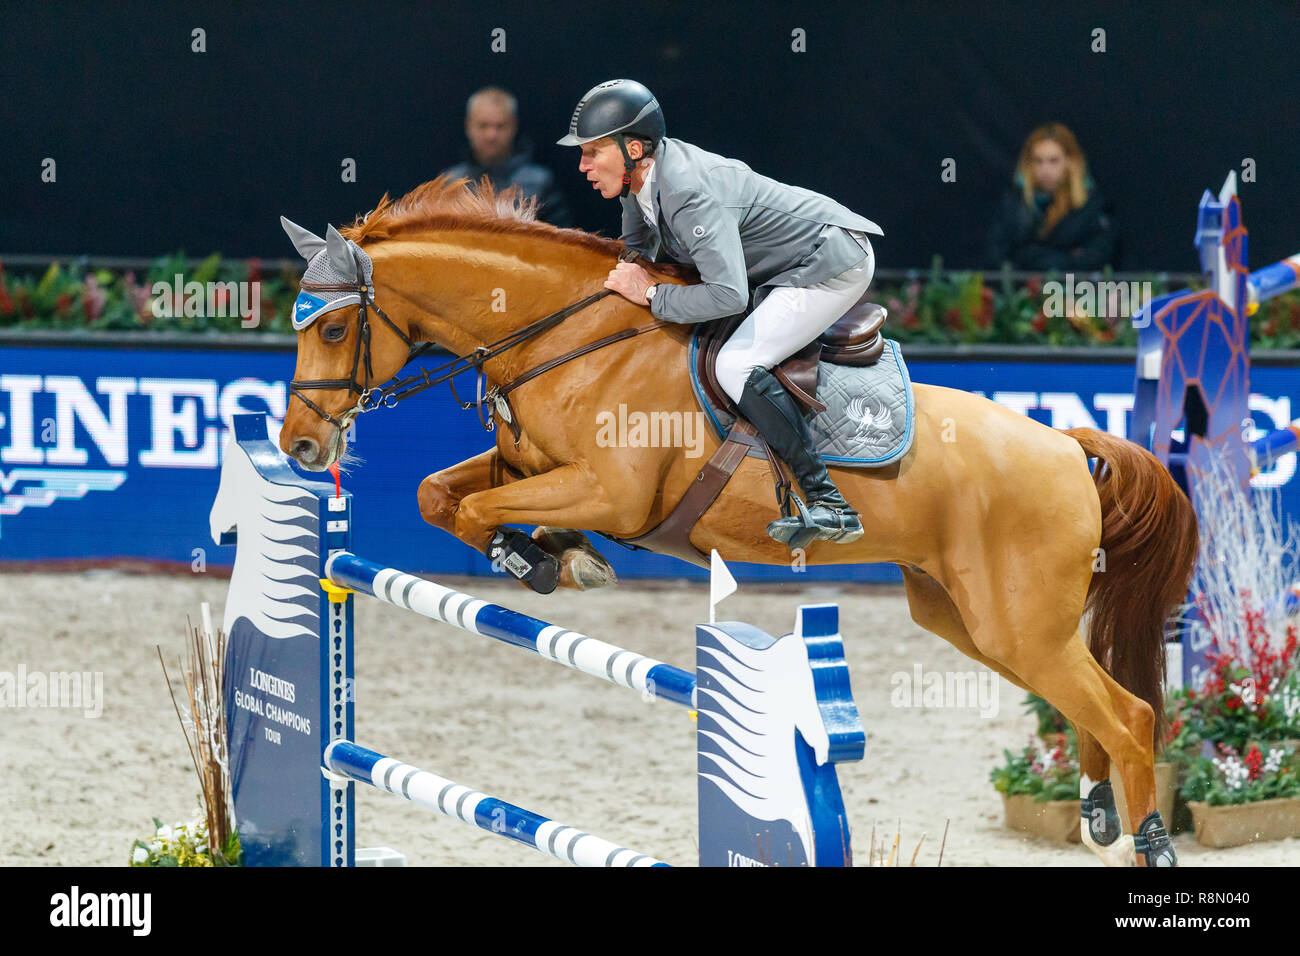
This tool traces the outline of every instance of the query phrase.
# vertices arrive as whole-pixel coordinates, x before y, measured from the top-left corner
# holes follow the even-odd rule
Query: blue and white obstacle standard
[[[354,782],[366,784],[575,864],[591,866],[661,866],[663,862],[354,744],[352,657],[354,592],[360,592],[472,633],[511,643],[568,668],[698,711],[699,865],[851,866],[851,841],[834,764],[863,758],[865,734],[851,693],[834,604],[800,607],[794,633],[778,639],[740,622],[697,626],[695,674],[351,554],[351,496],[296,474],[268,437],[265,415],[238,415],[225,453],[220,486],[210,517],[210,531],[218,543],[238,545],[224,620],[227,637],[226,706],[232,786],[241,841],[247,865],[354,865]]]

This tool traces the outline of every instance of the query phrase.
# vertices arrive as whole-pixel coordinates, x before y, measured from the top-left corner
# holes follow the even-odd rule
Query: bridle
[[[300,289],[316,292],[346,292],[358,295],[358,325],[351,373],[347,379],[291,380],[289,391],[322,419],[342,430],[356,415],[382,407],[393,407],[399,402],[446,381],[455,399],[462,409],[477,408],[482,426],[490,432],[495,423],[483,413],[484,406],[492,405],[511,428],[517,445],[520,429],[506,396],[525,382],[584,354],[625,339],[672,324],[661,320],[638,328],[623,330],[577,348],[522,373],[505,385],[483,389],[483,365],[490,359],[537,337],[613,292],[607,288],[579,300],[485,346],[479,346],[469,356],[456,356],[450,361],[405,378],[396,378],[381,387],[372,386],[371,331],[368,309],[372,309],[409,348],[405,365],[436,346],[433,342],[415,342],[390,319],[376,303],[361,273],[353,283],[322,283],[301,281]],[[356,404],[336,418],[302,394],[307,389],[345,389],[359,396]],[[471,370],[476,373],[476,400],[462,402],[455,390],[454,377]],[[639,255],[630,249],[619,255],[621,261],[631,261]],[[357,374],[364,362],[365,381],[358,380]]]

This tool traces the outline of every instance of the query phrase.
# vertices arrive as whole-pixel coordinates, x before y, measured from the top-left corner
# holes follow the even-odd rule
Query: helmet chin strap
[[[634,171],[637,161],[631,158],[626,147],[626,142],[624,134],[620,133],[616,135],[616,140],[624,158],[625,171],[622,180],[622,189],[620,193],[620,197],[625,197],[629,195],[630,189],[632,172]]]

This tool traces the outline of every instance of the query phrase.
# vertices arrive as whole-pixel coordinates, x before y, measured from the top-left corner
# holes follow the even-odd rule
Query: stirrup
[[[849,543],[861,537],[864,532],[860,522],[856,529],[847,528],[847,517],[857,517],[856,512],[834,509],[814,501],[814,507],[818,505],[835,516],[839,522],[838,529],[819,524],[813,517],[809,509],[798,495],[790,494],[790,500],[795,506],[798,515],[782,518],[769,523],[766,530],[769,536],[778,542],[785,543],[793,550],[803,548],[816,540],[827,540],[838,543]]]

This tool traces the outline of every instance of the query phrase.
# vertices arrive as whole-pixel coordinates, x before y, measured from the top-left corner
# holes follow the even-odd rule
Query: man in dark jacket
[[[476,184],[485,173],[497,192],[517,184],[524,195],[538,197],[538,218],[557,226],[568,227],[574,224],[565,197],[556,185],[552,171],[532,161],[532,147],[523,136],[516,147],[517,119],[515,98],[504,90],[490,86],[474,93],[468,101],[465,130],[470,149],[466,160],[445,170],[444,174],[454,177],[466,177]]]

